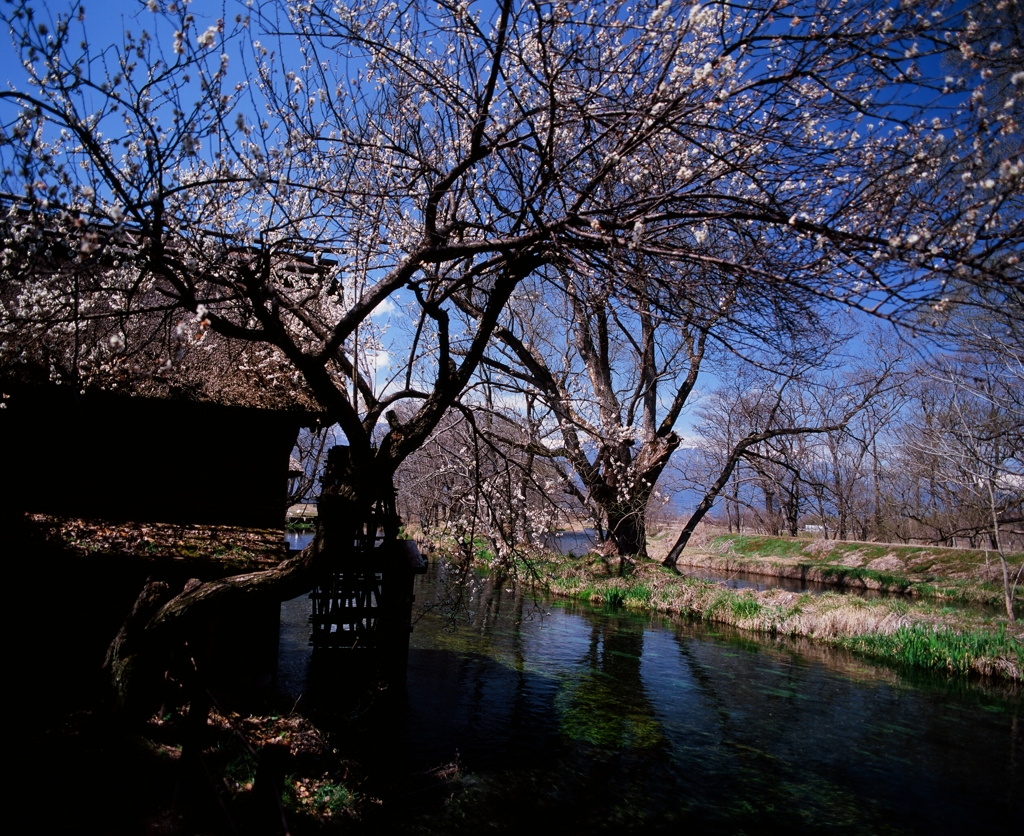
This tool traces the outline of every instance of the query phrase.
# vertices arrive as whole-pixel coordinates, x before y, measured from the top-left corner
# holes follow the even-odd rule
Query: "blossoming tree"
[[[671,300],[666,314],[742,289],[751,306],[815,299],[868,308],[892,319],[942,299],[950,282],[1018,282],[1022,166],[1017,155],[1019,98],[997,108],[984,96],[986,61],[1009,45],[979,43],[970,8],[938,0],[898,4],[882,0],[752,0],[737,4],[675,0],[603,0],[594,3],[324,2],[232,4],[150,0],[115,40],[97,41],[82,3],[51,7],[20,0],[2,10],[25,73],[0,93],[0,186],[8,194],[3,245],[5,349],[80,386],[137,373],[154,316],[169,327],[164,363],[184,362],[206,333],[247,344],[268,385],[304,388],[342,428],[351,447],[357,491],[371,500],[390,491],[395,470],[427,437],[473,379],[499,327],[512,332],[516,291],[532,278],[544,293],[561,294],[578,285],[623,287],[638,263],[658,265],[632,286],[638,316]],[[384,387],[369,372],[367,360],[385,348],[374,314],[395,304],[408,333],[390,346],[395,375]],[[944,54],[971,55],[947,78]],[[589,316],[603,299],[587,296]]]
[[[710,357],[744,354],[769,363],[768,347],[783,366],[805,363],[833,337],[827,311],[834,302],[906,325],[912,312],[933,304],[938,313],[965,283],[1011,288],[1019,279],[1021,170],[1018,119],[1024,77],[1007,71],[1007,56],[1021,53],[1016,4],[979,4],[961,12],[939,5],[777,3],[691,6],[685,18],[671,18],[674,35],[670,73],[651,91],[650,122],[665,114],[674,126],[660,141],[657,155],[623,168],[608,194],[627,197],[626,210],[597,211],[561,238],[556,256],[536,271],[505,308],[487,364],[505,377],[505,385],[545,404],[550,411],[548,440],[535,452],[566,462],[617,554],[645,553],[644,511],[658,478],[679,443],[675,425]],[[648,20],[660,24],[676,10],[665,3]],[[468,299],[460,307],[476,322],[482,314]],[[674,195],[668,204],[648,204],[668,191]]]

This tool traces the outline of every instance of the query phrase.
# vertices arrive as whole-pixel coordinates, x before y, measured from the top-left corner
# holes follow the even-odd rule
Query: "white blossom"
[[[219,29],[218,25],[210,25],[204,32],[197,36],[197,44],[201,47],[211,49],[215,47],[216,43],[216,39]]]

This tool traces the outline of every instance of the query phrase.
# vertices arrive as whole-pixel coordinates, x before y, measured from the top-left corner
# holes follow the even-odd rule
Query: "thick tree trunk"
[[[794,538],[798,536],[799,530],[799,513],[800,505],[798,488],[789,497],[785,507],[788,533]]]
[[[656,483],[681,440],[674,432],[665,437],[646,442],[634,460],[630,461],[628,445],[620,450],[606,450],[607,458],[602,480],[589,486],[591,498],[603,511],[608,523],[608,532],[618,557],[637,556],[646,557],[646,511]],[[626,485],[621,484],[622,474],[630,481]],[[629,496],[624,501],[621,497],[623,492]]]
[[[145,642],[140,641],[145,626],[168,600],[171,596],[170,586],[163,582],[147,581],[120,630],[108,649],[103,667],[109,673],[115,705],[127,716],[144,716],[149,706],[160,699],[160,690],[165,666],[153,658]]]
[[[203,621],[223,608],[246,602],[254,602],[273,599],[284,600],[297,596],[314,587],[319,571],[324,567],[319,559],[324,550],[323,530],[319,530],[313,542],[295,557],[288,559],[272,569],[241,575],[232,576],[201,584],[171,599],[159,610],[146,626],[147,633],[155,634],[175,632]]]
[[[646,509],[645,505],[640,505],[635,509],[628,509],[616,508],[608,510],[608,533],[615,547],[616,553],[619,557],[631,556],[646,557]]]
[[[324,538],[318,533],[313,543],[298,555],[269,570],[224,578],[206,583],[191,582],[178,596],[171,597],[167,583],[155,582],[146,585],[128,617],[108,650],[104,666],[109,672],[115,704],[126,716],[143,717],[160,707],[164,676],[175,648],[185,641],[201,635],[204,627],[216,616],[229,617],[232,611],[244,612],[260,602],[293,598],[312,588],[322,564],[320,557]]]

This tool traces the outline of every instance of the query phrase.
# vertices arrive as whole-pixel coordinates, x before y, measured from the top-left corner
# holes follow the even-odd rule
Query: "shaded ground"
[[[241,714],[214,710],[201,729],[189,728],[188,705],[134,726],[118,721],[99,702],[62,713],[58,711],[37,716],[27,726],[23,775],[30,776],[17,802],[38,815],[42,832],[53,834],[90,832],[100,834],[179,834],[284,833],[286,823],[290,834],[348,832],[364,806],[374,802],[358,789],[363,781],[358,766],[339,757],[328,736],[299,714]]]

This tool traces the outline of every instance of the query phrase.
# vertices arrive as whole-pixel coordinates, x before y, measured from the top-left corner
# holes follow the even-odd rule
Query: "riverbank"
[[[944,599],[952,602],[979,603],[1004,608],[1002,577],[998,556],[989,551],[919,546],[727,534],[707,537],[700,548],[684,552],[677,566],[685,574],[688,567],[728,573],[739,572],[832,585],[839,589],[867,589],[900,593],[922,598]],[[649,549],[652,559],[660,560],[668,552],[672,537],[651,538]],[[1024,555],[1011,554],[1008,561],[1012,573],[1019,571]]]
[[[944,671],[958,675],[978,675],[1021,683],[1024,670],[1024,632],[1019,625],[1008,625],[1005,617],[991,616],[956,607],[938,599],[893,597],[869,599],[836,592],[815,596],[776,589],[761,591],[728,589],[719,583],[683,576],[652,561],[632,562],[627,573],[620,575],[618,562],[592,554],[582,556],[549,554],[532,558],[529,573],[540,587],[554,595],[627,608],[695,618],[762,634],[802,637],[841,647],[884,661]]]

